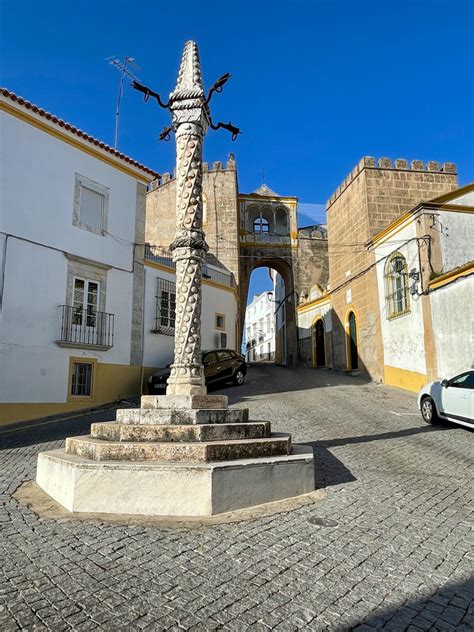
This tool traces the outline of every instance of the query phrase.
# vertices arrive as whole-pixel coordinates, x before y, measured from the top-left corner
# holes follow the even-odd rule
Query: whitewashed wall
[[[3,167],[0,171],[3,210],[0,230],[17,235],[116,267],[131,269],[133,256],[132,246],[119,240],[133,242],[135,235],[135,216],[137,183],[134,178],[82,151],[40,130],[1,111]],[[119,239],[101,236],[73,226],[74,185],[76,172],[109,188],[108,232]]]
[[[387,319],[384,276],[385,260],[377,264],[377,280],[380,310],[380,321],[382,333],[384,354],[384,364],[391,367],[426,374],[426,367],[424,345],[423,315],[421,297],[410,297],[410,312],[391,320]],[[406,258],[408,271],[415,269],[419,272],[419,262],[417,242],[414,240],[403,246],[404,242],[416,237],[416,224],[412,222],[387,241],[377,247],[375,251],[377,261],[395,252],[399,252]],[[410,279],[409,285],[413,284]]]
[[[311,337],[312,333],[311,331],[312,325],[316,318],[319,316],[323,318],[325,331],[326,333],[330,333],[332,330],[332,315],[330,301],[322,305],[313,307],[301,313],[298,313],[298,336],[300,340]]]
[[[474,260],[474,203],[470,203],[473,207],[473,213],[445,211],[440,212],[438,218],[441,223],[440,232],[440,237],[442,256],[443,272],[445,273]],[[463,203],[467,205],[470,198]],[[457,199],[454,203],[458,204]]]
[[[67,398],[69,360],[70,356],[94,358],[99,362],[128,365],[130,360],[132,275],[116,270],[109,270],[107,283],[106,311],[115,314],[115,334],[113,347],[107,351],[98,351],[94,349],[62,348],[55,343],[60,336],[61,314],[59,306],[65,304],[68,262],[63,253],[15,239],[9,238],[7,242],[7,251],[0,337],[0,402],[64,402]]]
[[[435,338],[438,378],[450,378],[464,371],[474,368],[474,276],[463,279],[459,279],[430,293],[433,328],[436,333]]]
[[[172,361],[174,348],[174,336],[152,333],[155,323],[157,283],[157,278],[162,278],[175,282],[175,276],[174,271],[167,271],[155,268],[149,265],[145,265],[144,325],[144,367],[163,367]],[[218,348],[220,330],[215,330],[215,313],[224,314],[228,348],[235,349],[235,328],[237,317],[237,304],[235,294],[226,290],[204,283],[202,293],[202,350]]]
[[[0,328],[0,402],[66,402],[69,358],[73,356],[92,357],[103,363],[130,365],[133,245],[135,238],[137,180],[108,164],[4,112],[0,112],[2,133],[0,181],[0,231],[8,234],[4,268],[4,292]],[[106,312],[115,314],[114,346],[108,351],[59,347],[56,342],[60,335],[60,306],[66,303],[67,262],[66,253],[111,266],[107,274]],[[73,225],[74,192],[76,172],[109,188],[108,222],[107,229],[115,237],[97,235]],[[0,243],[2,258],[6,248]]]

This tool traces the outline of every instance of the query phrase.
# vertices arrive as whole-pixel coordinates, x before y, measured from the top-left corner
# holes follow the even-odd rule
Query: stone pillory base
[[[228,409],[226,396],[143,396],[141,409],[126,409],[117,411],[117,422],[92,423],[90,436],[67,438],[65,449],[42,453],[38,457],[37,483],[49,495],[71,512],[190,517],[204,517],[299,495],[314,490],[313,454],[310,447],[291,445],[291,435],[272,433],[269,421],[248,421],[248,410]]]

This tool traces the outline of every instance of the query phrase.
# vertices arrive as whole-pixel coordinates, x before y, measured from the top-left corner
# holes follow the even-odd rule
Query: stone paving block
[[[212,629],[230,630],[269,629],[344,632],[350,629],[366,632],[382,629],[393,632],[397,619],[401,629],[472,632],[474,621],[469,609],[474,599],[470,552],[472,449],[471,432],[450,426],[432,427],[424,425],[415,407],[415,395],[327,371],[250,368],[247,385],[224,390],[233,405],[250,407],[252,419],[272,420],[272,430],[291,432],[295,441],[309,443],[315,452],[316,480],[327,491],[326,499],[290,512],[216,526],[173,529],[145,524],[42,520],[10,496],[23,481],[34,479],[37,453],[61,447],[65,437],[87,434],[92,418],[88,415],[16,433],[0,433],[0,530],[0,554],[7,563],[0,568],[3,605],[10,606],[7,620],[13,629],[78,630],[164,630],[174,628],[202,632]],[[94,415],[94,423],[114,420],[115,410]],[[312,517],[337,522],[336,526],[311,524]]]

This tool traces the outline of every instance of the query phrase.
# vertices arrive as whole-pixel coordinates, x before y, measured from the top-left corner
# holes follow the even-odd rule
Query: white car
[[[418,396],[418,406],[421,412],[423,419],[428,423],[434,423],[440,419],[445,419],[466,426],[470,428],[474,428],[474,369],[463,373],[449,380],[436,381],[426,385],[421,390]]]

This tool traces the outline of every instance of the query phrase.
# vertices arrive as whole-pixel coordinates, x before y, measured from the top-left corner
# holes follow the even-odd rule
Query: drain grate
[[[338,526],[338,523],[335,521],[330,519],[318,517],[315,517],[308,519],[308,522],[316,526],[325,527],[329,527],[329,528]]]

